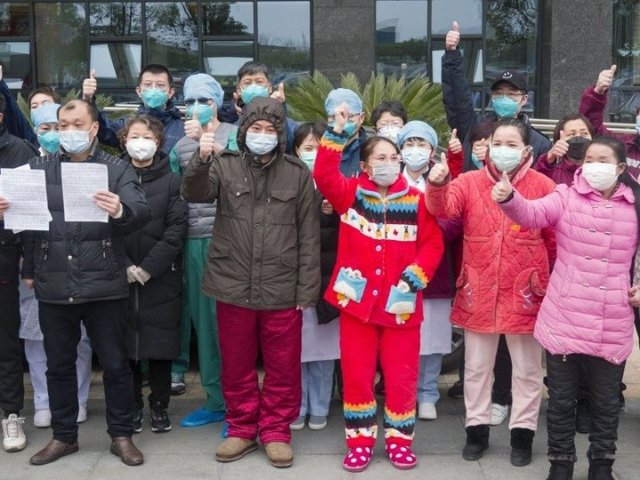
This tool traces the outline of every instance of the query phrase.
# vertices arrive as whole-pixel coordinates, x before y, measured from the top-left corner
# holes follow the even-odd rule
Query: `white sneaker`
[[[10,414],[8,418],[2,420],[3,447],[6,452],[15,452],[23,450],[26,447],[27,443],[26,437],[23,429],[24,419],[23,417],[19,417],[15,414]]]
[[[328,421],[326,416],[318,416],[310,415],[308,425],[309,429],[314,430],[320,430],[324,429],[327,425]]]
[[[46,428],[50,427],[51,423],[51,413],[50,409],[39,409],[35,411],[34,418],[34,426],[37,428]]]
[[[499,425],[503,423],[507,417],[509,413],[509,405],[501,405],[496,403],[492,403],[491,412],[491,416],[490,425],[495,426]]]
[[[290,429],[293,430],[301,430],[304,428],[306,419],[306,415],[301,415],[291,424],[290,425]]]
[[[83,423],[87,421],[87,407],[85,406],[79,405],[79,407],[77,419],[76,423]]]
[[[421,420],[433,420],[437,419],[437,412],[436,408],[435,403],[423,402],[418,403],[418,418]]]

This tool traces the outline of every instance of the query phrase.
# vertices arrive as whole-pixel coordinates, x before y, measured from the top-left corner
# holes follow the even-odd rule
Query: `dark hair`
[[[627,156],[625,144],[620,140],[614,137],[606,136],[595,136],[591,141],[589,147],[594,144],[608,146],[613,152],[618,164],[626,163]],[[636,214],[638,221],[638,237],[640,240],[640,184],[632,177],[627,168],[618,177],[619,182],[629,187],[633,191],[634,197],[634,203]]]
[[[377,136],[370,136],[360,147],[360,157],[361,161],[365,161],[372,153],[374,149],[378,143],[383,142],[387,143],[393,146],[396,151],[396,153],[400,154],[400,150],[398,146],[394,142],[390,140],[385,137]]]
[[[169,86],[171,87],[173,83],[173,78],[169,70],[166,66],[158,64],[149,64],[142,69],[138,77],[138,85],[140,85],[142,81],[142,78],[145,73],[158,74],[166,74],[168,78]]]
[[[6,108],[7,104],[5,96],[2,94],[0,94],[0,114],[4,114],[6,112]]]
[[[553,137],[553,142],[559,141],[560,137],[560,133],[564,128],[565,124],[571,121],[578,120],[582,120],[585,124],[589,132],[592,137],[596,134],[592,124],[587,117],[581,114],[577,113],[572,113],[561,118],[558,122],[554,130]]]
[[[296,129],[294,133],[293,140],[293,146],[294,150],[300,147],[300,146],[310,133],[314,138],[319,141],[322,137],[327,127],[327,123],[323,121],[317,121],[315,122],[308,122],[300,124]]]
[[[48,96],[52,98],[54,102],[60,104],[62,100],[59,94],[52,88],[47,86],[43,86],[36,89],[32,91],[29,95],[27,99],[27,104],[30,109],[31,102],[34,96],[38,94],[43,94]]]
[[[408,115],[406,110],[404,106],[401,102],[394,100],[385,100],[375,107],[371,115],[371,120],[372,124],[375,128],[378,121],[383,113],[389,113],[396,117],[400,117],[405,125],[408,120]]]
[[[71,99],[64,104],[59,108],[57,112],[57,117],[59,121],[61,111],[68,111],[73,110],[79,106],[84,105],[88,112],[91,118],[92,122],[98,122],[98,112],[96,106],[82,99]]]
[[[160,148],[164,142],[163,124],[157,119],[145,114],[137,114],[126,119],[123,127],[118,132],[118,138],[123,149],[126,143],[126,138],[130,129],[134,124],[141,123],[145,125],[155,136],[158,142]]]
[[[485,120],[475,125],[470,132],[469,140],[471,145],[474,143],[483,139],[489,139],[492,135],[494,131],[495,127],[495,122],[490,120]]]
[[[268,81],[269,78],[268,69],[266,65],[262,63],[254,61],[248,61],[240,67],[237,73],[238,81],[241,81],[244,76],[249,75],[264,74]]]
[[[501,127],[516,127],[524,143],[526,146],[530,145],[530,130],[527,124],[515,118],[510,118],[506,119],[503,119],[495,123],[493,135],[497,129]]]

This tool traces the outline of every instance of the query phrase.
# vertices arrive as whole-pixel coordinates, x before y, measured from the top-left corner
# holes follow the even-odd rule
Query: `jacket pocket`
[[[235,218],[246,218],[251,206],[251,197],[250,199],[251,190],[248,185],[228,182],[224,185],[225,195],[221,195],[217,207],[217,212],[224,216]]]
[[[537,313],[546,292],[546,287],[542,282],[540,278],[539,273],[536,268],[528,268],[519,273],[515,280],[513,290],[513,294],[512,298],[514,311],[520,314],[533,314]]]
[[[479,295],[478,289],[479,287],[479,278],[477,273],[473,268],[468,265],[464,265],[461,274],[456,282],[456,286],[458,290],[456,297],[455,304],[462,310],[468,313],[474,313],[478,307]]]
[[[281,263],[285,266],[291,269],[296,270],[297,270],[298,266],[298,256],[295,254],[289,254],[287,255],[282,255],[280,258]]]
[[[272,189],[269,201],[269,215],[272,224],[283,224],[287,225],[295,223],[296,215],[296,197],[297,191],[290,189]]]

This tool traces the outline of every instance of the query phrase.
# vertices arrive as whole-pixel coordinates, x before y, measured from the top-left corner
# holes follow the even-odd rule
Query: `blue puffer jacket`
[[[168,102],[166,110],[149,109],[142,105],[138,108],[138,114],[145,114],[155,118],[162,122],[164,127],[163,131],[165,139],[161,150],[168,155],[177,142],[185,135],[184,130],[184,123],[181,112],[174,106],[172,102]],[[98,139],[101,144],[114,147],[120,148],[121,146],[117,136],[119,130],[123,128],[127,117],[123,117],[118,119],[111,119],[107,118],[104,112],[99,112],[99,124]]]

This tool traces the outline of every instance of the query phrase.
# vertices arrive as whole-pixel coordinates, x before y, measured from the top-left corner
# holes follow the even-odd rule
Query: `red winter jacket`
[[[376,186],[365,173],[356,178],[346,178],[339,170],[341,156],[347,137],[327,131],[321,140],[314,167],[314,177],[318,189],[340,216],[337,259],[332,278],[324,297],[326,301],[350,315],[363,321],[388,327],[418,326],[423,319],[422,304],[422,292],[438,267],[444,249],[441,231],[435,219],[425,208],[423,194],[416,189],[409,187],[402,175],[390,186],[386,198],[381,198]],[[399,324],[394,314],[387,313],[385,309],[391,288],[401,279],[407,282],[413,291],[417,291],[415,310],[404,323]],[[339,303],[340,297],[333,288],[341,268],[349,268],[360,271],[366,282],[360,302],[350,301],[344,307]]]
[[[430,212],[441,218],[462,217],[464,234],[463,247],[462,270],[456,284],[458,288],[451,316],[452,323],[463,328],[482,333],[499,333],[522,334],[533,332],[537,313],[549,280],[550,265],[555,258],[555,240],[553,229],[526,229],[514,223],[506,217],[491,198],[491,190],[500,176],[491,163],[480,170],[465,173],[444,186],[429,185],[427,192],[427,204]],[[530,169],[530,160],[515,173],[511,181],[515,189],[524,197],[530,199],[541,198],[555,189],[555,183],[543,175]]]

